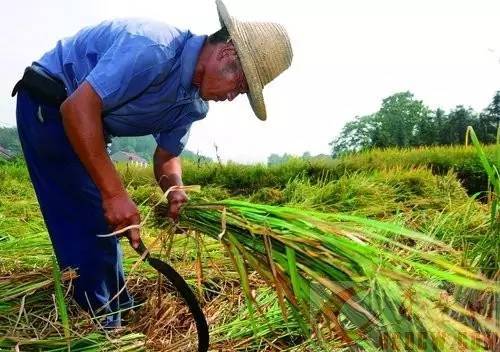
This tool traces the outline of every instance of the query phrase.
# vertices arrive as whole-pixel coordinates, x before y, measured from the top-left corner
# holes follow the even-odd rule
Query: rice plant
[[[498,336],[498,208],[495,187],[472,198],[467,196],[452,170],[458,171],[459,178],[472,177],[475,186],[483,162],[487,161],[494,176],[489,180],[498,180],[498,148],[483,147],[485,158],[476,157],[475,147],[444,147],[401,150],[372,151],[340,160],[307,161],[295,159],[285,165],[261,166],[186,164],[186,184],[203,184],[205,199],[194,197],[184,212],[181,225],[186,231],[152,250],[170,260],[197,292],[210,323],[214,351],[344,351],[356,349],[370,351],[393,350],[477,350],[497,348]],[[143,266],[129,275],[131,292],[147,299],[128,328],[111,335],[99,329],[70,299],[71,273],[63,272],[60,281],[51,270],[52,251],[23,162],[0,165],[0,350],[51,351],[131,350],[179,351],[193,342],[183,303],[173,298],[172,292],[159,289],[154,272]],[[160,197],[151,170],[120,166],[124,182],[143,214],[148,213]],[[142,233],[148,244],[163,233],[164,219],[157,217],[146,222]],[[137,260],[132,251],[125,247],[127,271]],[[489,201],[490,212],[477,199]],[[66,307],[67,319],[60,314]]]
[[[304,335],[318,332],[318,326],[324,318],[330,324],[333,335],[347,345],[370,341],[374,347],[401,351],[427,349],[444,351],[467,348],[481,349],[487,338],[447,313],[474,318],[476,323],[496,334],[498,330],[491,322],[476,315],[456,303],[446,288],[450,285],[500,293],[500,285],[460,266],[460,254],[433,238],[395,225],[343,214],[313,212],[291,208],[252,204],[244,201],[226,200],[218,202],[185,208],[183,221],[191,227],[214,238],[220,239],[238,270],[252,316],[259,313],[248,283],[247,264],[261,275],[276,290],[282,312],[286,316],[286,300],[299,317]],[[415,241],[422,245],[418,248],[412,245]]]

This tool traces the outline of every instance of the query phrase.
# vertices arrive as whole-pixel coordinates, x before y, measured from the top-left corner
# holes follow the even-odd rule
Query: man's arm
[[[137,207],[129,197],[112,162],[107,154],[103,136],[102,111],[102,101],[89,83],[85,82],[62,104],[60,110],[65,131],[73,148],[99,190],[101,194],[106,221],[116,230],[131,225],[140,224],[140,218]],[[129,231],[129,240],[135,249],[139,244],[140,237],[138,228]]]
[[[182,186],[182,170],[180,160],[180,158],[158,146],[155,151],[154,156],[154,169],[155,177],[161,189],[165,192],[172,186]],[[187,197],[184,191],[173,191],[168,195],[169,211],[169,217],[176,221],[178,218],[180,210],[182,205],[187,202]]]

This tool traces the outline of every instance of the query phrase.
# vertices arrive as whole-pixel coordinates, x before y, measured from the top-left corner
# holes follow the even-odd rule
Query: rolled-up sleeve
[[[186,145],[189,138],[191,124],[185,124],[187,125],[182,125],[175,128],[170,131],[166,132],[162,132],[154,135],[155,140],[160,147],[176,156],[180,155],[184,149]]]
[[[208,111],[208,104],[200,99],[196,99],[189,104],[184,105],[178,114],[177,121],[172,129],[160,132],[160,133],[153,135],[158,145],[162,148],[177,156],[182,152],[188,142],[189,134],[192,123],[205,117]]]
[[[161,76],[166,74],[172,64],[172,59],[175,55],[173,52],[169,56],[169,51],[161,50],[158,45],[142,37],[127,34],[116,39],[109,49],[105,52],[96,65],[86,78],[86,81],[91,85],[102,100],[104,111],[110,110],[121,105],[138,96],[143,92]]]

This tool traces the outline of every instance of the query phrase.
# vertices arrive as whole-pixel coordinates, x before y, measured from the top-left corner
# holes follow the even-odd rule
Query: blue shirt
[[[60,40],[55,47],[36,62],[50,74],[62,80],[70,94],[86,80],[101,98],[103,103],[103,122],[105,130],[110,136],[138,136],[152,134],[160,147],[176,155],[180,154],[186,144],[191,124],[195,121],[204,118],[208,111],[208,103],[201,99],[197,87],[191,85],[195,67],[206,36],[198,36],[165,24],[146,20],[132,19],[105,21],[97,26],[85,28],[72,37]]]

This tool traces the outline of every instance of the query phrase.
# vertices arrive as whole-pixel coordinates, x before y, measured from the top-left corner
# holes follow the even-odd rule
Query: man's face
[[[204,100],[223,101],[227,100],[231,101],[240,94],[249,92],[245,77],[235,50],[232,43],[222,43],[217,45],[213,55],[209,59],[205,67],[204,75],[200,87],[200,95]]]

